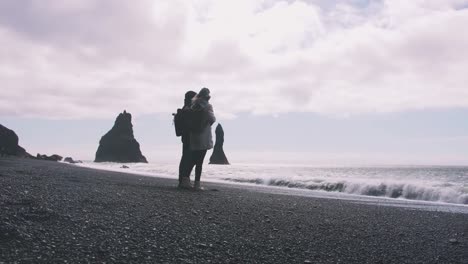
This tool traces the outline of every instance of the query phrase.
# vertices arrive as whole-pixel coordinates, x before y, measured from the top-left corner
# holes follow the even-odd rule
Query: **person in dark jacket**
[[[184,131],[181,138],[183,145],[183,150],[182,155],[179,166],[179,188],[190,188],[190,178],[189,180],[190,173],[189,169],[190,169],[192,155],[190,145],[190,131]],[[192,100],[197,93],[193,91],[189,91],[185,93],[184,105],[182,109],[185,110],[190,109],[192,104]],[[188,185],[186,184],[188,179]]]

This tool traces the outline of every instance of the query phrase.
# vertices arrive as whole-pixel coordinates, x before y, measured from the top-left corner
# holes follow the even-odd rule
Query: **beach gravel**
[[[317,198],[257,191],[253,188],[207,183],[203,192],[176,189],[176,180],[95,170],[61,163],[23,159],[1,158],[0,163],[0,263],[468,263],[468,214],[430,211],[361,203],[346,200]]]

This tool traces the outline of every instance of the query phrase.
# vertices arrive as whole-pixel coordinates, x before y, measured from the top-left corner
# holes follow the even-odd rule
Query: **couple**
[[[195,179],[193,188],[196,190],[202,190],[200,183],[203,162],[208,149],[213,148],[213,144],[211,128],[212,125],[216,120],[212,106],[209,102],[210,98],[210,90],[207,88],[202,88],[198,94],[192,91],[187,92],[185,95],[184,105],[181,112],[192,113],[198,113],[199,118],[194,118],[194,115],[187,117],[189,118],[188,122],[196,122],[199,129],[196,131],[192,129],[184,129],[181,134],[183,146],[183,152],[179,167],[179,188],[186,189],[191,189],[190,175],[195,165]]]

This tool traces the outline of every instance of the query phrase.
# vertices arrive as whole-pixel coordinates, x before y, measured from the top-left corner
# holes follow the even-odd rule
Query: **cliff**
[[[13,130],[9,129],[4,126],[0,124],[0,156],[6,155],[10,156],[25,157],[33,157],[28,153],[27,153],[25,149],[20,146],[19,145],[19,138],[17,135]]]

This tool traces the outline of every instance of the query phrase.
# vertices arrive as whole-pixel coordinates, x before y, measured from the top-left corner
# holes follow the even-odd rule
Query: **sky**
[[[297,162],[316,164],[434,164],[468,165],[468,73],[468,32],[468,0],[287,0],[225,0],[143,0],[135,1],[113,0],[16,0],[0,1],[0,123],[16,131],[20,138],[20,144],[33,154],[39,153],[69,155],[79,159],[93,159],[100,137],[110,129],[117,115],[125,109],[133,115],[135,134],[149,160],[176,159],[180,151],[180,139],[175,137],[170,114],[182,105],[184,92],[207,87],[212,91],[212,103],[218,120],[226,129],[226,153],[236,161],[255,160]]]

